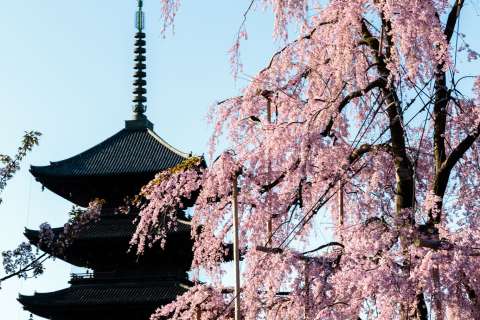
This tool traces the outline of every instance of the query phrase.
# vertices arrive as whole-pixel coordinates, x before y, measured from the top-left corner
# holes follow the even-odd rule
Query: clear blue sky
[[[24,168],[11,182],[3,194],[4,202],[0,207],[0,251],[14,248],[24,239],[22,233],[25,226],[33,228],[46,221],[59,226],[67,220],[67,212],[72,205],[48,191],[42,192],[40,184],[34,181],[26,169],[31,164],[39,165],[69,157],[99,142],[122,128],[124,120],[130,118],[133,56],[133,20],[136,0],[69,0],[16,0],[4,2],[0,15],[0,40],[3,44],[0,56],[0,106],[2,121],[0,128],[0,152],[13,154],[24,130],[35,129],[43,133],[40,146],[35,149],[24,164]],[[161,37],[160,5],[158,0],[145,0],[147,18],[148,116],[155,124],[156,132],[173,145],[186,152],[205,153],[210,130],[205,123],[206,111],[215,101],[238,94],[244,82],[235,82],[230,73],[228,52],[250,0],[208,1],[184,0],[175,25],[175,36],[168,32],[166,40]],[[58,260],[47,264],[46,275],[30,281],[11,280],[5,283],[0,291],[0,319],[12,320],[29,318],[16,301],[17,293],[32,294],[34,290],[45,292],[66,287],[69,275],[75,269]],[[241,49],[246,74],[253,75],[267,62],[276,45],[271,41],[272,19],[269,13],[257,12],[248,19],[249,39]],[[478,14],[474,10],[462,20],[466,33],[478,26]],[[480,49],[478,37],[474,48]]]

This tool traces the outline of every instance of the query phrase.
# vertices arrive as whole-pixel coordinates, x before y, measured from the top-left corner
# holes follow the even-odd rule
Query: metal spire
[[[145,63],[146,59],[145,52],[146,54],[145,44],[146,46],[145,37],[145,33],[143,32],[144,26],[143,0],[138,0],[138,9],[136,13],[136,21],[135,23],[137,31],[135,35],[135,60],[134,58],[135,63],[134,67],[135,71],[134,76],[134,88],[133,92],[134,96],[133,101],[134,102],[133,111],[135,120],[146,118],[144,114],[146,111],[146,103],[147,99],[145,95],[146,93],[146,65]]]

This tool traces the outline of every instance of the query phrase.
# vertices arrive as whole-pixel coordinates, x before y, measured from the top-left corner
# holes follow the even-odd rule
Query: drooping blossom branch
[[[50,257],[47,253],[39,254],[35,253],[31,245],[27,243],[21,243],[16,249],[8,251],[2,252],[3,265],[6,275],[0,278],[0,284],[5,281],[15,277],[26,279],[28,278],[37,277],[43,273],[44,269],[43,263]]]
[[[68,248],[81,232],[86,230],[92,223],[96,223],[100,217],[101,209],[104,201],[100,200],[93,200],[86,209],[73,208],[70,213],[70,219],[64,226],[60,233],[54,231],[48,223],[44,223],[40,225],[40,230],[37,245],[45,253],[41,253],[33,248],[32,244],[28,243],[22,243],[16,249],[2,252],[4,270],[6,275],[0,278],[0,282],[16,277],[27,279],[33,277],[37,277],[44,273],[44,263],[53,256],[62,256]]]
[[[168,28],[171,27],[173,28],[175,19],[180,6],[180,1],[176,0],[161,0],[161,10],[163,25],[162,29],[162,33],[165,33]]]
[[[42,249],[56,255],[62,255],[68,248],[81,232],[86,230],[90,226],[95,223],[100,219],[102,207],[105,200],[97,199],[90,202],[87,209],[83,209],[75,207],[70,211],[70,219],[63,227],[60,233],[55,233],[49,223],[42,223],[40,226],[40,230],[38,242],[38,246]]]
[[[20,164],[23,159],[34,146],[38,144],[39,138],[41,135],[41,133],[34,131],[25,132],[20,146],[18,149],[16,154],[12,157],[5,155],[0,154],[0,165],[3,165],[0,168],[0,194],[5,188],[7,183],[14,175],[20,168]],[[0,205],[2,201],[0,197]]]
[[[168,232],[176,230],[178,222],[178,213],[184,209],[185,202],[194,202],[201,185],[204,163],[203,159],[199,157],[191,157],[174,167],[158,174],[149,184],[142,188],[140,195],[136,202],[140,209],[136,230],[130,242],[130,246],[137,246],[137,254],[142,254],[147,243],[150,247],[159,240],[161,247],[164,247]]]
[[[202,285],[197,285],[189,289],[187,293],[177,298],[176,303],[185,306],[184,310],[176,308],[172,305],[159,309],[151,316],[150,320],[158,320],[167,318],[172,320],[189,319],[202,320],[215,319],[228,319],[227,315],[218,317],[227,305],[230,294],[226,295],[222,290],[218,291],[217,289]]]

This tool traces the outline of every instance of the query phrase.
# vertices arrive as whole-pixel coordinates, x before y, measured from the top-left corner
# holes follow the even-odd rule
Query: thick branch
[[[416,297],[416,306],[415,310],[416,314],[416,319],[423,320],[428,320],[428,311],[427,306],[425,300],[424,294],[423,293],[419,293]]]
[[[344,248],[344,245],[338,242],[330,242],[328,243],[320,246],[316,248],[302,253],[302,254],[299,259],[310,259],[306,255],[314,252],[322,250],[329,247],[337,246],[343,248]],[[285,250],[279,247],[274,247],[276,248],[261,246],[257,246],[256,249],[258,251],[271,254],[282,254]]]
[[[303,251],[303,255],[309,254],[317,251],[322,250],[328,247],[337,246],[343,248],[344,248],[344,245],[338,242],[332,242],[325,244],[318,247],[314,249],[304,252]]]
[[[438,72],[441,67],[438,67],[435,77],[435,99],[433,111],[434,125],[434,150],[435,172],[438,173],[442,164],[446,160],[445,141],[445,135],[447,112],[447,106],[450,94],[446,86],[446,74],[442,71]]]
[[[450,250],[454,247],[453,246],[452,244],[443,239],[433,239],[421,238],[417,238],[415,241],[415,246],[423,248],[427,248],[435,250]]]
[[[269,191],[282,182],[285,177],[287,173],[287,172],[284,172],[278,176],[275,180],[267,184],[262,186],[260,190],[261,193],[264,193]],[[288,172],[289,172],[295,171],[298,167],[300,163],[300,160],[298,160],[289,168]]]
[[[393,154],[392,146],[391,145],[387,143],[382,143],[384,144],[378,144],[374,145],[368,144],[364,144],[359,147],[352,152],[349,157],[349,162],[352,163],[356,161],[364,155],[372,151],[376,152],[381,151],[383,151],[390,154]]]
[[[435,79],[435,96],[433,112],[434,124],[434,149],[435,171],[438,175],[442,165],[446,158],[445,143],[445,134],[447,115],[447,106],[450,99],[450,92],[447,87],[446,80],[446,74],[444,70],[444,62],[443,62],[436,66]],[[459,15],[464,3],[464,0],[456,0],[454,5],[449,13],[444,32],[447,42],[449,43],[452,37]]]
[[[384,87],[386,86],[386,82],[383,78],[379,78],[369,84],[363,89],[358,90],[350,93],[345,96],[340,102],[337,108],[337,113],[341,113],[345,107],[347,105],[354,99],[362,96],[374,89]],[[333,126],[336,116],[332,116],[329,120],[326,127],[322,133],[323,136],[328,136]]]
[[[411,161],[408,156],[406,148],[406,135],[403,124],[402,112],[400,102],[396,92],[396,89],[392,80],[390,86],[381,88],[387,107],[387,112],[391,137],[392,152],[394,157],[394,163],[396,171],[396,210],[398,214],[403,209],[412,208],[414,203],[414,191],[413,168]],[[370,47],[375,54],[376,63],[380,76],[385,80],[389,79],[391,75],[386,65],[385,59],[380,50],[379,42],[372,34],[363,20],[362,26],[362,30],[365,43]],[[386,57],[390,57],[390,50],[394,47],[393,40],[391,36],[391,25],[389,21],[381,19],[385,27],[386,41]]]
[[[276,58],[280,56],[288,49],[292,47],[298,43],[305,40],[310,40],[316,31],[318,31],[320,27],[325,25],[332,24],[336,22],[336,20],[332,20],[334,21],[327,21],[321,22],[315,27],[310,30],[310,32],[295,40],[284,47],[278,51],[274,54],[273,55],[268,65],[258,73],[261,74],[265,72],[271,68]]]
[[[444,31],[445,37],[446,35],[447,42],[450,42],[451,38],[452,38],[457,21],[464,4],[464,0],[457,0],[453,1],[455,2],[448,16],[446,25]]]
[[[440,168],[435,177],[433,187],[433,192],[437,197],[443,198],[449,181],[451,172],[456,164],[471,147],[476,140],[480,135],[480,123],[477,128],[460,142],[453,150],[446,160],[441,164]],[[442,202],[437,202],[435,210],[439,213],[442,207]],[[433,221],[435,223],[440,223],[440,217],[436,216]],[[430,217],[432,220],[432,216],[430,213]]]
[[[475,319],[476,320],[480,319],[480,302],[478,298],[477,294],[474,289],[470,286],[468,278],[465,273],[462,272],[462,277],[463,279],[462,284],[467,294],[467,296],[471,303],[476,316]]]
[[[473,133],[468,135],[452,152],[447,158],[445,147],[445,132],[447,120],[447,108],[450,97],[450,91],[447,87],[447,78],[444,70],[444,63],[440,63],[437,67],[435,75],[435,102],[433,108],[434,129],[433,134],[435,170],[435,176],[433,186],[433,193],[438,197],[443,198],[450,178],[450,174],[454,166],[471,146],[478,136],[478,129]],[[455,27],[465,0],[457,0],[449,13],[444,33],[448,43],[452,38]],[[442,201],[438,201],[435,205],[435,209],[436,215],[434,216],[432,210],[428,214],[430,219],[429,223],[439,223],[441,219],[440,213],[443,205]]]

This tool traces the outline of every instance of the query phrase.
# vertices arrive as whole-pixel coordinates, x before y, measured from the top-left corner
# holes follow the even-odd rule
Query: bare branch
[[[337,246],[344,248],[344,245],[338,242],[331,242],[326,244],[325,244],[318,247],[312,250],[307,251],[302,253],[304,255],[306,255],[317,251],[322,250],[328,247]]]
[[[48,253],[44,253],[33,260],[26,265],[16,271],[9,274],[1,278],[0,279],[0,283],[14,277],[23,277],[24,274],[35,269],[40,265],[42,265],[45,261],[51,257]]]
[[[287,45],[278,51],[274,54],[273,55],[268,65],[263,69],[258,73],[261,74],[265,72],[271,68],[276,58],[278,57],[288,49],[294,46],[298,43],[304,40],[310,40],[311,38],[318,29],[322,26],[330,24],[337,22],[336,20],[332,20],[334,21],[329,21],[321,22],[315,27],[310,30],[310,32],[299,38],[298,38]]]

